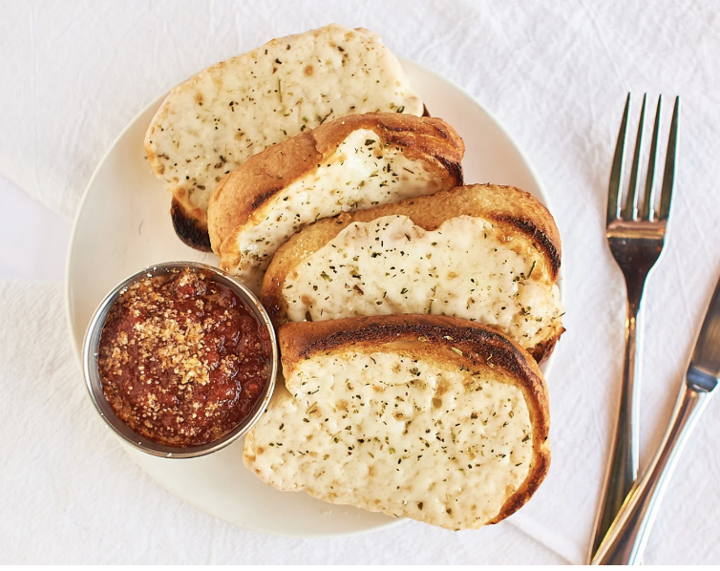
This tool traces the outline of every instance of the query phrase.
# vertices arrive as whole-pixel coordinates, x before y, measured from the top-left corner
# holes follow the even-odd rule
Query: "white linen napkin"
[[[720,7],[667,1],[651,5],[616,1],[593,6],[564,0],[550,4],[535,2],[350,1],[337,3],[271,1],[260,3],[214,2],[38,3],[2,2],[0,29],[0,173],[66,219],[73,219],[93,170],[124,126],[150,101],[175,84],[216,61],[251,49],[272,38],[336,22],[376,30],[396,54],[424,65],[460,85],[492,111],[528,155],[550,196],[550,207],[562,233],[566,330],[548,379],[551,397],[553,458],[549,477],[529,504],[504,524],[471,534],[450,534],[411,522],[389,532],[321,544],[298,540],[283,543],[286,551],[270,557],[264,550],[273,540],[232,529],[161,493],[131,464],[95,417],[67,342],[60,285],[0,282],[2,314],[0,388],[11,411],[0,423],[12,436],[8,467],[1,471],[0,508],[12,508],[16,523],[1,522],[0,553],[25,554],[29,562],[47,561],[63,552],[53,545],[29,551],[31,524],[50,534],[53,521],[63,523],[58,533],[73,544],[63,560],[84,562],[82,532],[103,544],[109,561],[169,561],[174,548],[208,525],[212,530],[191,560],[201,562],[290,560],[293,550],[310,549],[315,561],[359,561],[356,549],[363,548],[361,562],[471,562],[473,550],[486,542],[507,545],[507,563],[549,555],[511,527],[519,528],[569,562],[584,562],[603,478],[616,407],[623,347],[624,285],[604,242],[605,192],[612,154],[626,92],[683,96],[680,161],[666,252],[648,283],[642,402],[642,466],[646,466],[662,435],[710,295],[720,271],[719,164],[720,133],[717,95],[720,91]],[[645,563],[708,563],[720,560],[720,500],[715,483],[720,461],[715,438],[720,432],[719,404],[712,402],[688,446],[661,511],[646,556]],[[114,531],[137,543],[125,550],[99,531],[112,518]],[[227,544],[239,538],[248,548],[246,559]],[[53,478],[32,471],[33,464],[53,467]],[[141,506],[144,498],[153,498],[153,506]],[[26,508],[34,517],[17,517]]]

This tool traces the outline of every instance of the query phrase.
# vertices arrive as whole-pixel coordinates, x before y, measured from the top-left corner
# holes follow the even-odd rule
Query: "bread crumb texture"
[[[288,320],[298,322],[307,319],[318,321],[361,315],[412,313],[456,316],[494,327],[514,339],[525,349],[530,349],[554,334],[557,320],[561,319],[563,311],[558,288],[552,281],[540,252],[528,247],[525,240],[502,237],[492,223],[477,217],[459,216],[447,220],[435,231],[427,231],[416,225],[405,215],[384,216],[370,222],[354,222],[292,270],[280,288],[287,304]]]
[[[500,372],[473,373],[465,367],[414,357],[413,353],[363,352],[351,348],[301,361],[286,380],[287,390],[279,387],[268,410],[246,438],[244,463],[265,481],[283,491],[304,491],[327,502],[352,505],[395,516],[404,516],[453,530],[478,528],[498,515],[507,499],[519,489],[528,476],[533,455],[532,426],[523,392]]]

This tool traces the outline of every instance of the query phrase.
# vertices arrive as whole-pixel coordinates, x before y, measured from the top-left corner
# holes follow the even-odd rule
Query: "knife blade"
[[[591,564],[640,564],[659,508],[683,449],[690,435],[709,402],[720,379],[720,280],[716,286],[694,349],[669,427],[661,445],[646,473],[629,494],[592,560]]]
[[[713,391],[717,385],[720,374],[720,283],[718,283],[712,298],[692,356],[687,375],[687,383],[698,390]]]

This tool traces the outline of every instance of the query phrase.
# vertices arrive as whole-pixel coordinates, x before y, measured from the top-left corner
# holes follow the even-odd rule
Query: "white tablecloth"
[[[0,563],[583,563],[604,475],[616,406],[623,345],[624,295],[623,280],[604,243],[605,187],[626,92],[683,97],[682,128],[676,191],[665,255],[650,278],[646,294],[647,319],[643,361],[641,467],[646,467],[664,431],[696,335],[720,269],[720,66],[720,4],[679,1],[590,3],[564,0],[553,2],[389,1],[139,2],[0,2],[0,393],[3,452],[0,475]],[[475,532],[450,533],[411,521],[380,533],[333,539],[293,539],[264,535],[231,526],[189,506],[153,482],[98,423],[71,348],[64,310],[63,276],[70,226],[93,170],[120,131],[149,101],[190,75],[219,60],[249,50],[275,37],[319,27],[331,22],[376,30],[395,53],[432,69],[463,87],[493,112],[526,153],[547,189],[562,236],[567,329],[548,380],[551,394],[553,460],[549,476],[530,503],[504,523]],[[720,455],[714,440],[720,435],[720,404],[712,402],[690,442],[664,502],[646,553],[645,563],[717,563],[720,559],[720,498],[716,486]]]

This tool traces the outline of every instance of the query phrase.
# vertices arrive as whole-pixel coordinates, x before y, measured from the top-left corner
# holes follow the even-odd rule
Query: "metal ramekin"
[[[93,402],[100,415],[115,433],[135,448],[151,455],[170,458],[189,458],[202,456],[221,449],[243,436],[255,423],[265,410],[272,395],[279,367],[279,355],[275,333],[268,314],[255,295],[240,281],[224,271],[205,264],[193,262],[169,262],[151,266],[134,274],[115,287],[101,303],[93,315],[85,335],[83,346],[83,367],[86,384]],[[190,447],[174,447],[161,445],[139,435],[118,418],[103,394],[98,367],[98,351],[103,327],[107,316],[117,299],[129,286],[143,278],[165,274],[186,268],[203,270],[213,275],[215,280],[233,290],[268,330],[272,347],[272,361],[269,378],[264,393],[246,420],[221,438],[206,444]]]

